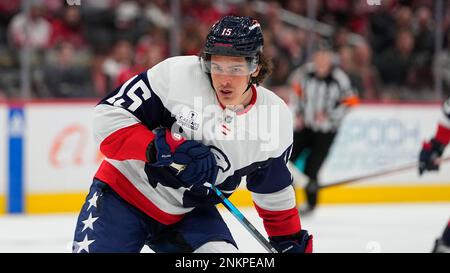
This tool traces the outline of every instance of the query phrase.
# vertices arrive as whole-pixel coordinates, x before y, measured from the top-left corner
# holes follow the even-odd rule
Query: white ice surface
[[[314,246],[315,252],[430,252],[435,239],[440,236],[450,217],[450,203],[431,203],[426,204],[407,204],[320,206],[313,215],[302,218],[302,226],[314,235]],[[57,215],[12,215],[0,216],[0,252],[31,252],[35,253],[54,252],[70,252],[70,247],[77,216],[76,214],[59,214]],[[224,209],[220,211],[228,224],[242,252],[266,252],[229,212]],[[261,233],[265,234],[262,222],[253,208],[244,208],[242,212]],[[148,248],[144,248],[142,252],[151,252]]]

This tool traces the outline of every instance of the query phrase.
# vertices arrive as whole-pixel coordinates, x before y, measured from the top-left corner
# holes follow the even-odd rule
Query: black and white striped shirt
[[[350,80],[343,70],[337,67],[332,67],[329,75],[323,78],[316,77],[314,63],[309,63],[294,71],[290,78],[290,83],[297,95],[296,112],[303,117],[305,127],[307,127],[315,131],[326,132],[336,132],[342,121],[349,107],[358,103],[358,98],[351,86]]]

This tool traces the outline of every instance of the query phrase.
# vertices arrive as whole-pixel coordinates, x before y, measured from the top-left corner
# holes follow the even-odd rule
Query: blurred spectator
[[[434,53],[434,33],[433,28],[432,15],[430,10],[427,6],[422,6],[417,10],[416,15],[417,13],[414,32],[415,36],[415,46],[414,50],[415,60],[415,76],[413,80],[413,87],[416,88],[422,89],[428,86],[432,86],[433,82],[433,78],[431,66]]]
[[[181,42],[181,54],[184,55],[198,55],[204,43],[204,40],[206,36],[202,36],[202,35],[199,30],[198,26],[198,22],[188,22],[183,26],[183,30],[181,33],[182,37]]]
[[[164,50],[161,46],[157,45],[152,45],[142,48],[138,48],[135,59],[135,65],[130,68],[126,68],[120,72],[117,78],[116,86],[120,85],[132,77],[152,67],[163,60],[164,60]]]
[[[256,18],[257,17],[258,17],[256,12],[253,7],[254,4],[250,1],[243,1],[236,3],[235,9],[238,11],[233,14],[239,14],[243,16],[247,16]],[[263,27],[264,24],[265,16],[260,16],[259,20]]]
[[[285,28],[276,35],[276,42],[279,50],[279,54],[284,56],[289,62],[288,68],[289,72],[294,68],[302,64],[305,60],[304,50],[302,49],[305,45],[301,43],[301,36],[296,34],[294,30],[290,28]]]
[[[354,1],[352,7],[351,11],[352,15],[349,19],[347,26],[351,32],[354,32],[363,36],[368,37],[369,33],[369,16],[375,9],[375,5],[368,5],[366,1]]]
[[[415,51],[419,54],[423,54],[428,55],[425,57],[429,59],[434,50],[434,37],[433,28],[432,13],[428,7],[422,6],[417,10],[417,14],[414,31],[415,35]]]
[[[73,6],[68,6],[63,9],[61,19],[55,19],[52,23],[52,33],[50,42],[50,46],[54,46],[64,41],[70,43],[78,48],[85,47],[86,45],[86,40],[84,35],[84,31],[81,19],[80,8]]]
[[[40,49],[44,49],[49,45],[51,34],[52,29],[50,23],[43,17],[44,7],[41,1],[37,0],[33,0],[31,3],[30,17],[28,19],[24,13],[19,13],[12,18],[8,31],[10,36],[10,41],[11,45],[17,48],[23,47],[27,42],[33,48]],[[29,35],[28,40],[26,34],[28,33]]]
[[[8,1],[0,1],[0,47],[7,44],[7,28],[10,21],[13,16],[19,11],[21,2],[20,0],[12,0]]]
[[[110,84],[109,83],[109,79],[105,73],[104,74],[103,65],[105,61],[106,57],[107,56],[101,55],[96,55],[93,59],[91,67],[90,75],[91,75],[93,91],[95,97],[103,97],[106,93]]]
[[[363,94],[365,90],[363,85],[362,80],[359,69],[360,68],[356,66],[354,50],[349,46],[341,46],[338,52],[339,56],[339,64],[341,69],[346,73],[350,80],[352,86],[359,94]]]
[[[290,68],[289,60],[285,56],[281,55],[282,56],[279,56],[275,59],[273,59],[273,64],[276,69],[274,69],[272,73],[270,78],[266,82],[271,86],[282,85],[287,83],[287,80],[291,71]]]
[[[2,18],[12,18],[13,15],[19,11],[21,4],[21,0],[10,0],[8,1],[0,1],[0,13]]]
[[[443,81],[443,89],[445,96],[443,97],[449,97],[450,95],[450,30],[447,31],[445,47],[443,51],[439,52],[439,53],[434,61],[433,66],[435,70],[435,73],[439,73]]]
[[[324,3],[324,9],[325,13],[321,16],[323,21],[327,23],[332,25],[343,26],[347,25],[352,14],[349,12],[351,9],[351,1],[343,0],[325,0]]]
[[[410,7],[405,6],[402,6],[396,11],[395,18],[397,32],[399,30],[411,30],[413,17],[413,13]]]
[[[211,25],[217,21],[222,15],[218,8],[215,5],[214,1],[206,0],[197,0],[193,1],[184,1],[183,6],[183,15],[188,17],[195,18],[199,23],[203,23],[209,25]]]
[[[115,19],[115,8],[118,4],[118,0],[84,0],[81,6],[82,14],[83,15],[82,20],[84,27],[85,37],[91,49],[98,55],[103,55],[108,53],[114,43],[115,29],[114,19]]]
[[[65,1],[55,0],[41,0],[43,1],[43,5],[46,7],[46,11],[44,15],[49,22],[51,22],[60,16],[60,14],[66,4]]]
[[[407,30],[402,30],[397,33],[395,43],[395,47],[384,52],[378,59],[374,60],[380,74],[382,80],[385,85],[390,85],[398,87],[401,86],[405,86],[411,81],[413,65],[413,58],[414,38],[411,32]]]
[[[126,40],[134,44],[137,42],[140,37],[145,33],[146,29],[149,25],[146,22],[142,13],[143,6],[140,6],[138,2],[134,1],[123,1],[117,6],[115,14],[115,40]]]
[[[167,30],[162,28],[156,27],[152,27],[147,33],[140,38],[137,44],[137,48],[139,49],[141,48],[145,48],[149,47],[153,45],[158,45],[161,49],[162,47],[164,58],[165,58],[169,57],[169,53],[168,34]]]
[[[335,52],[339,54],[342,69],[347,72],[354,86],[365,99],[383,99],[384,90],[392,90],[393,95],[404,89],[409,100],[419,96],[419,90],[432,90],[434,72],[445,74],[446,52],[440,52],[436,64],[445,71],[432,70],[434,54],[434,38],[433,1],[429,0],[382,0],[382,5],[368,5],[366,1],[324,0],[314,1],[317,20],[330,24],[335,29],[332,37],[322,37],[317,33],[308,34],[307,29],[295,27],[281,18],[281,7],[305,18],[308,14],[308,0],[264,0],[267,9],[262,13],[256,11],[255,1],[193,0],[180,0],[181,13],[179,27],[180,55],[197,55],[203,44],[203,40],[211,24],[221,16],[228,14],[252,16],[258,18],[264,30],[266,55],[274,61],[274,73],[263,84],[268,85],[283,86],[292,71],[306,62],[308,46],[323,38],[332,38]],[[31,0],[31,14],[28,22],[21,10],[22,0],[0,1],[0,87],[9,97],[20,89],[19,49],[24,45],[26,29],[30,32],[32,81],[36,80],[34,75],[42,75],[43,60],[53,52],[52,48],[62,42],[69,42],[77,49],[76,58],[80,63],[80,48],[85,54],[82,63],[89,64],[94,95],[102,96],[105,91],[110,89],[126,75],[132,74],[143,66],[136,59],[137,52],[150,45],[159,48],[155,54],[169,57],[172,18],[171,9],[172,1],[162,0],[82,0],[81,6],[70,6],[59,0]],[[447,0],[444,10],[444,30],[450,29],[450,4]],[[360,33],[364,37],[357,42],[353,33]],[[33,82],[33,88],[41,88]]]
[[[159,27],[168,29],[172,23],[172,17],[170,13],[170,7],[168,6],[168,2],[164,0],[154,0],[156,1],[152,1],[146,5],[144,13],[146,18],[153,24]]]
[[[373,100],[377,100],[381,98],[379,91],[380,89],[380,80],[378,72],[376,68],[372,62],[372,53],[371,49],[367,43],[362,42],[354,46],[354,58],[355,68],[359,75],[361,82],[361,87],[357,90],[363,99]]]
[[[116,42],[114,46],[110,55],[108,56],[103,64],[103,72],[107,77],[107,89],[105,90],[110,90],[114,89],[119,74],[122,70],[130,68],[132,64],[133,59],[132,50],[132,46],[130,42],[125,40],[121,40]]]
[[[395,25],[396,25],[395,21],[390,5],[386,3],[384,3],[388,1],[383,1],[383,5],[377,6],[379,8],[369,15],[369,38],[370,44],[373,50],[377,55],[383,53],[386,49],[391,48],[394,44],[396,30]]]
[[[46,96],[57,98],[82,97],[91,97],[89,79],[89,75],[84,67],[78,66],[76,64],[75,49],[73,45],[67,42],[63,42],[57,46],[57,59],[55,63],[51,63],[44,67],[44,80],[47,93]]]
[[[344,27],[340,27],[334,32],[333,39],[333,45],[335,50],[339,50],[340,48],[345,46],[348,45],[349,35],[349,31],[348,29]]]
[[[307,4],[305,0],[288,0],[285,6],[283,7],[290,11],[296,13],[296,14],[306,16],[307,14],[306,15]]]

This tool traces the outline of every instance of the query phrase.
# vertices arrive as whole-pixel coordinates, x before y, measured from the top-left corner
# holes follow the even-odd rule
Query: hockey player
[[[145,244],[156,252],[237,252],[237,246],[229,230],[215,206],[221,200],[207,187],[213,183],[227,196],[231,195],[245,177],[255,205],[271,242],[278,251],[300,253],[312,251],[312,236],[302,229],[296,207],[291,175],[286,165],[292,145],[292,117],[287,107],[277,95],[258,85],[270,71],[269,63],[262,53],[263,37],[259,23],[252,18],[228,16],[215,23],[209,33],[201,56],[183,56],[168,58],[147,71],[130,79],[104,98],[95,108],[94,130],[102,152],[106,157],[96,173],[89,193],[79,215],[73,245],[73,252],[139,252]],[[260,129],[253,125],[268,124],[271,133],[260,134]],[[270,111],[272,119],[260,115]]]
[[[305,189],[307,205],[300,207],[300,212],[304,214],[312,212],[316,206],[318,200],[319,186],[318,175],[322,165],[326,158],[333,143],[341,123],[349,108],[359,103],[359,99],[352,89],[348,75],[341,69],[333,64],[333,53],[329,45],[322,43],[314,54],[311,62],[306,64],[294,71],[290,77],[291,86],[297,95],[298,100],[296,114],[296,127],[294,133],[294,138],[293,149],[291,159],[293,163],[302,156],[307,153],[303,172],[309,178]]]
[[[435,171],[439,170],[440,163],[440,159],[443,153],[445,148],[450,141],[450,97],[443,105],[441,117],[438,125],[436,133],[433,138],[423,144],[422,148],[419,155],[419,174],[422,175],[426,171]],[[436,240],[433,252],[450,252],[450,221],[449,221],[441,237]]]

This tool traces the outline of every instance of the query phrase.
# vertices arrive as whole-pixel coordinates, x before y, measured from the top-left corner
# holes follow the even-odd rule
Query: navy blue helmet
[[[261,53],[263,48],[263,34],[260,25],[257,20],[250,17],[226,16],[213,25],[206,39],[204,50],[204,54],[233,56],[254,57]]]
[[[210,73],[211,67],[210,60],[211,55],[221,55],[228,56],[245,57],[249,66],[249,73],[254,72],[259,62],[259,57],[263,49],[263,35],[260,25],[257,20],[250,17],[226,16],[213,25],[207,37],[201,58],[202,68],[206,73]]]

